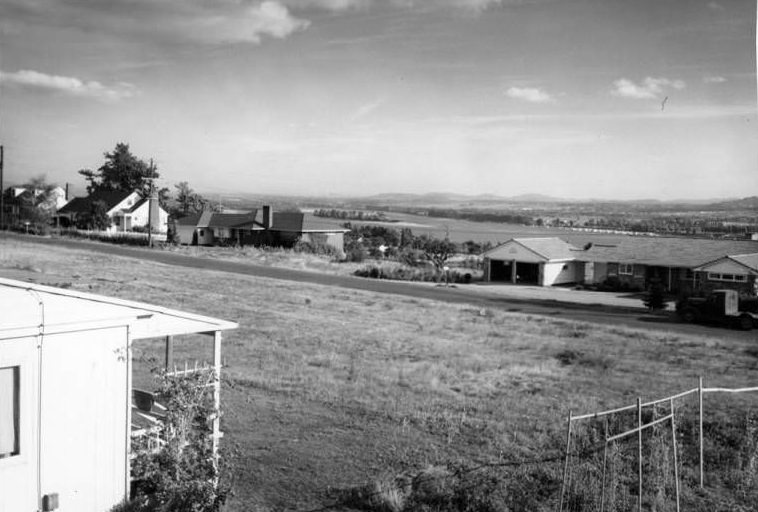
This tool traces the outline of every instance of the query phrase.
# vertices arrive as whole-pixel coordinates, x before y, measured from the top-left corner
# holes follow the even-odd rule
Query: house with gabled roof
[[[111,225],[107,231],[112,232],[122,232],[131,231],[137,228],[145,228],[150,224],[153,230],[160,233],[166,233],[168,225],[168,214],[159,204],[158,199],[153,199],[152,223],[150,217],[150,198],[143,198],[138,191],[105,190],[95,192],[85,197],[75,197],[57,212],[62,226],[71,226],[92,213],[94,203],[101,202],[105,205],[107,215],[111,220]]]
[[[260,210],[256,209],[240,213],[214,212],[207,211],[175,219],[173,223],[178,243],[186,245],[245,245],[283,247],[293,247],[298,241],[333,247],[338,254],[344,254],[344,235],[348,230],[332,222],[318,218],[309,213],[295,212],[276,212],[269,206],[263,206]]]
[[[492,249],[484,254],[484,281],[530,284],[545,286],[573,283],[592,285],[610,284],[621,289],[644,290],[654,281],[660,282],[669,292],[705,292],[720,288],[738,289],[741,293],[755,294],[758,271],[758,243],[751,241],[714,240],[668,237],[623,237],[611,243],[590,242],[579,248],[559,238],[523,238],[513,239]]]

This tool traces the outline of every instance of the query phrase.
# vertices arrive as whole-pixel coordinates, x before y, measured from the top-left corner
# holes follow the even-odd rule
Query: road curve
[[[550,300],[525,299],[509,297],[461,287],[439,287],[410,283],[325,274],[313,272],[189,256],[156,249],[141,248],[72,239],[41,237],[4,232],[0,234],[0,243],[4,240],[12,240],[34,243],[44,246],[57,246],[117,256],[135,258],[169,265],[226,272],[275,279],[285,280],[389,294],[395,294],[454,303],[466,303],[481,307],[495,308],[507,311],[541,315],[603,324],[620,325],[636,328],[669,331],[681,334],[707,335],[727,339],[757,340],[757,331],[743,332],[716,326],[693,325],[680,323],[670,316],[651,315],[639,310],[593,304],[582,304]]]

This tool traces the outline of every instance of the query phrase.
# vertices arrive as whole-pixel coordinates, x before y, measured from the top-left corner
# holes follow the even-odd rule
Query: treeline
[[[531,216],[516,213],[504,212],[494,212],[470,210],[442,209],[432,208],[427,210],[427,216],[431,217],[442,218],[460,219],[477,222],[489,222],[513,224],[532,226],[534,222]]]
[[[380,221],[385,222],[389,221],[385,214],[380,212],[370,212],[358,210],[323,209],[318,209],[313,212],[314,216],[347,220],[376,221]]]

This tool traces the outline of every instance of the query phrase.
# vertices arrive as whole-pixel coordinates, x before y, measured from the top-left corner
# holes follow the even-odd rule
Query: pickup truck
[[[679,317],[686,322],[712,322],[725,324],[745,330],[751,330],[758,321],[758,298],[740,298],[736,290],[715,290],[706,297],[690,297],[679,300],[676,304],[676,310]]]

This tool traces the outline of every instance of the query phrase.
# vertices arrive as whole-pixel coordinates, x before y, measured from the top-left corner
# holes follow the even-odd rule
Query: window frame
[[[708,272],[707,277],[709,281],[731,282],[734,283],[747,283],[747,275],[743,274],[739,274],[718,272]]]
[[[633,276],[634,274],[634,264],[628,263],[619,263],[618,268],[618,274],[620,275]]]
[[[4,463],[5,461],[17,459],[23,455],[21,439],[21,371],[21,364],[11,364],[6,366],[6,365],[0,367],[0,371],[9,370],[13,373],[12,382],[13,420],[13,428],[14,444],[13,451],[5,453],[0,453],[0,463]]]

